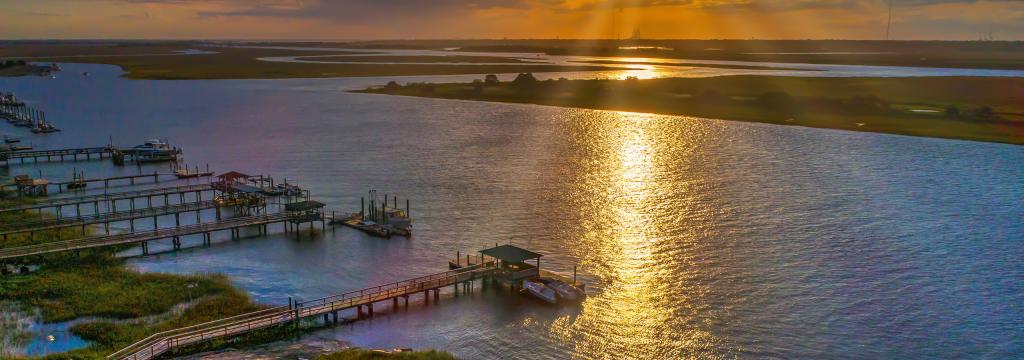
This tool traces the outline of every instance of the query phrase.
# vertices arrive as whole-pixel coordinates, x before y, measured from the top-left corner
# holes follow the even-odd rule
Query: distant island
[[[719,119],[931,137],[1017,144],[1024,143],[1024,79],[987,77],[848,78],[787,77],[775,76],[726,76],[706,78],[675,78],[640,80],[633,78],[625,80],[537,80],[532,74],[522,73],[512,82],[499,82],[493,74],[469,83],[429,83],[389,84],[357,91],[365,93],[532,104],[690,116]]]

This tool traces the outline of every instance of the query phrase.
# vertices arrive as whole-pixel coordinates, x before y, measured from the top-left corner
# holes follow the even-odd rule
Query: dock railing
[[[351,308],[414,293],[438,288],[480,278],[494,269],[493,263],[478,265],[362,289],[303,302],[296,302],[294,307],[284,306],[263,310],[182,328],[154,334],[108,356],[107,359],[119,359],[144,360],[153,358],[172,348],[200,342],[205,340],[241,334],[268,327],[292,322],[302,318]]]

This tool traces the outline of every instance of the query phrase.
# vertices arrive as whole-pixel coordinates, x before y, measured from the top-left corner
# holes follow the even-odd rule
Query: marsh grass
[[[441,98],[520,103],[677,115],[848,130],[1019,144],[1024,144],[1024,79],[987,77],[857,78],[831,78],[752,76],[723,76],[708,78],[681,78],[638,80],[554,80],[525,83],[507,82],[495,84],[467,83],[426,84],[422,83],[370,88],[359,92]],[[910,107],[932,109],[960,108],[957,115],[911,112]]]
[[[112,255],[112,249],[94,249],[71,253],[61,253],[19,260],[19,264],[39,265],[39,270],[23,275],[5,275],[0,278],[0,300],[10,300],[27,309],[38,309],[44,321],[55,322],[94,317],[100,320],[82,322],[71,327],[71,332],[93,343],[86,348],[42,357],[46,359],[100,359],[112,352],[156,332],[197,324],[260,309],[246,294],[232,285],[226,276],[215,274],[201,274],[181,275],[157,273],[142,273],[126,268],[123,261]],[[53,232],[38,234],[34,237],[14,237],[3,243],[3,247],[25,245],[56,241]],[[0,206],[10,206],[30,201],[25,199],[0,199]],[[3,214],[5,222],[37,214]],[[191,305],[178,313],[168,313],[183,302]],[[66,235],[65,239],[81,236],[79,228]],[[148,316],[170,314],[153,319]]]

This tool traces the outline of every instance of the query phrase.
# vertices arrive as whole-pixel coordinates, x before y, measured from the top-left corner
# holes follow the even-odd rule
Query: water
[[[207,81],[133,81],[116,78],[118,72],[107,66],[67,65],[57,79],[21,78],[0,80],[0,86],[36,103],[64,132],[48,136],[24,136],[41,148],[105,144],[109,136],[126,146],[157,135],[185,148],[187,161],[226,170],[285,176],[305,186],[332,209],[352,211],[368,188],[411,198],[417,233],[412,239],[377,240],[347,228],[228,241],[223,233],[214,245],[132,259],[129,264],[144,271],[224,272],[258,301],[285,305],[289,296],[306,299],[444,270],[453,254],[509,242],[545,253],[541,266],[569,273],[576,264],[591,296],[578,308],[552,308],[502,292],[488,291],[396,311],[381,306],[375,319],[318,332],[310,338],[340,340],[364,347],[439,348],[465,358],[761,358],[1011,358],[1024,356],[1024,287],[1024,206],[1024,147],[1019,146],[605,111],[345,93],[346,89],[387,82],[392,78]],[[70,177],[72,167],[86,168],[87,174],[138,171],[131,167],[117,169],[106,162],[11,167],[9,174],[42,172],[52,177]],[[202,243],[198,237],[183,239],[186,246]],[[470,77],[422,77],[415,81]]]
[[[606,70],[579,73],[573,72],[563,74],[544,73],[545,78],[555,78],[560,77],[594,79],[624,79],[628,77],[636,77],[642,79],[673,77],[693,78],[732,75],[794,76],[801,77],[911,77],[944,76],[1024,77],[1024,70],[914,67],[897,66],[848,65],[762,62],[717,60],[698,60],[663,58],[640,58],[558,55],[550,55],[538,53],[477,52],[425,50],[377,50],[334,48],[340,51],[353,52],[343,55],[286,56],[260,58],[265,61],[302,63],[320,63],[353,64],[344,58],[348,56],[363,56],[368,53],[378,56],[486,56],[524,60],[532,63],[514,62],[482,63],[476,65],[555,65],[574,66],[596,65],[610,68]],[[717,65],[767,67],[771,69],[716,68],[702,66],[706,64]],[[464,62],[436,62],[410,63],[406,64],[465,66]],[[280,49],[324,51],[324,48],[307,47],[268,47]],[[365,64],[400,64],[395,62],[379,61],[375,62],[355,62]],[[590,63],[613,61],[621,63]]]

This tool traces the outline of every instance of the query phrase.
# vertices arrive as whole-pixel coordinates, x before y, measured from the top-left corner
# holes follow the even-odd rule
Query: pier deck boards
[[[137,243],[143,243],[148,241],[169,238],[176,238],[188,235],[209,233],[222,230],[236,229],[245,227],[284,222],[305,222],[314,221],[306,214],[274,213],[276,214],[250,216],[227,219],[215,222],[196,224],[170,228],[164,228],[121,234],[87,237],[63,241],[0,249],[0,260],[94,248]]]
[[[90,195],[68,198],[50,199],[30,204],[15,207],[5,208],[0,208],[0,213],[4,212],[37,210],[51,208],[59,208],[67,206],[85,205],[99,202],[103,203],[111,201],[128,200],[148,197],[167,196],[197,192],[214,191],[213,187],[209,184],[196,184],[192,185],[169,187],[165,187],[141,190]]]
[[[7,163],[16,159],[23,163],[30,159],[34,162],[38,162],[43,159],[48,162],[64,161],[70,156],[74,161],[78,161],[80,156],[84,156],[86,161],[92,159],[95,154],[97,159],[103,159],[105,155],[108,159],[116,149],[108,146],[106,147],[96,147],[74,148],[43,150],[17,151],[0,153],[0,161]]]
[[[373,303],[391,300],[396,306],[400,297],[406,298],[411,295],[422,292],[428,300],[432,290],[436,300],[440,287],[453,286],[483,278],[495,270],[493,266],[479,265],[410,279],[392,283],[344,293],[306,302],[298,303],[294,306],[284,306],[245,314],[201,324],[154,334],[107,357],[111,359],[145,360],[155,358],[172,349],[214,339],[242,335],[260,329],[297,322],[299,319],[321,315],[326,317],[332,313],[337,320],[337,312],[358,307],[362,314],[362,307],[366,306],[372,315]]]
[[[136,209],[107,213],[83,215],[75,217],[57,218],[47,218],[28,220],[20,220],[15,223],[0,224],[5,230],[0,232],[5,239],[10,235],[22,233],[29,233],[95,224],[134,220],[211,209],[219,207],[214,201],[209,200],[187,203]]]
[[[91,183],[97,183],[102,182],[104,188],[110,187],[110,183],[113,182],[128,180],[130,185],[135,185],[137,179],[143,179],[152,178],[154,182],[159,182],[161,177],[171,177],[177,179],[177,175],[173,173],[164,173],[155,172],[146,174],[124,175],[100,178],[82,179],[54,182],[50,182],[46,184],[38,185],[47,188],[47,194],[49,187],[56,186],[59,194],[65,191],[70,191],[69,185],[78,184],[84,186]],[[15,190],[19,188],[19,184],[6,184],[1,187]],[[201,175],[202,176],[209,176],[213,173]]]

